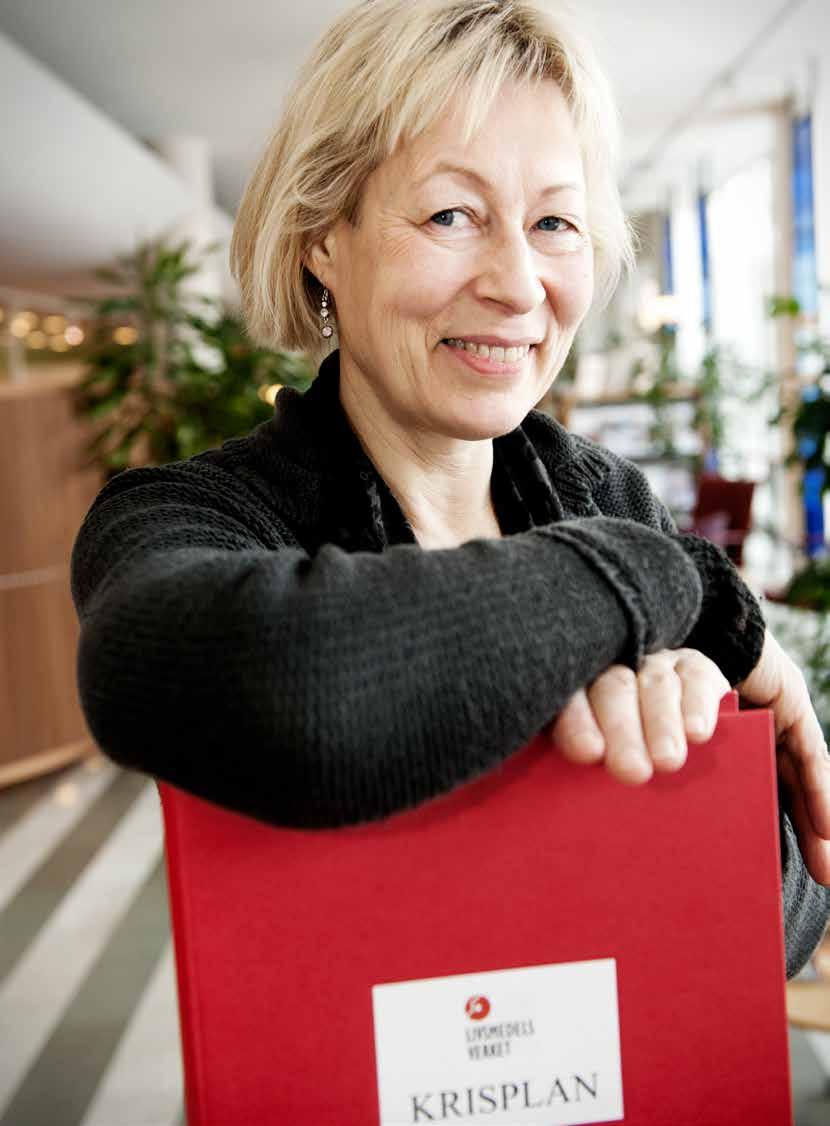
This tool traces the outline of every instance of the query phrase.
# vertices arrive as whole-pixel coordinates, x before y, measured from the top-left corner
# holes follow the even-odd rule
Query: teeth
[[[501,346],[491,346],[469,342],[456,338],[450,338],[445,341],[449,346],[465,350],[469,353],[493,360],[497,362],[504,362],[513,363],[527,356],[531,345],[513,346],[505,348]]]

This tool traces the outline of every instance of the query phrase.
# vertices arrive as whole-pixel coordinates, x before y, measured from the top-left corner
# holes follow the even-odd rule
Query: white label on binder
[[[533,966],[376,985],[372,987],[380,1126],[413,1126],[417,1123],[444,1122],[488,1123],[492,1126],[554,1126],[615,1121],[624,1117],[615,959],[598,960]]]

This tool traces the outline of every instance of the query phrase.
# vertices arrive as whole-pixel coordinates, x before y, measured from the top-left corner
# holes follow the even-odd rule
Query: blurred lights
[[[30,310],[22,310],[9,315],[8,330],[12,336],[24,342],[27,348],[37,350],[48,348],[55,352],[63,352],[82,343],[87,335],[80,324],[70,322],[66,316],[59,314],[40,315]],[[0,324],[5,320],[5,310],[0,307]]]
[[[113,340],[117,343],[125,346],[135,343],[138,337],[137,330],[131,326],[120,326],[113,331]]]
[[[272,406],[274,405],[277,396],[283,385],[277,383],[270,385],[259,387],[257,394],[262,400]]]

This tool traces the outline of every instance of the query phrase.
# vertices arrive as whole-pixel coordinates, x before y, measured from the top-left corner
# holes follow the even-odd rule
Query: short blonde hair
[[[262,347],[305,350],[318,358],[328,348],[320,332],[320,283],[305,266],[306,253],[341,217],[355,223],[365,179],[402,143],[426,129],[458,93],[465,91],[465,141],[472,136],[504,82],[554,79],[568,103],[580,141],[586,178],[588,222],[595,255],[596,301],[605,302],[613,292],[623,270],[633,263],[632,233],[621,204],[616,178],[619,141],[618,115],[610,87],[591,46],[577,26],[570,9],[538,0],[363,0],[340,15],[320,37],[293,84],[279,120],[246,187],[235,222],[230,248],[231,269],[240,286],[243,312],[250,337]]]

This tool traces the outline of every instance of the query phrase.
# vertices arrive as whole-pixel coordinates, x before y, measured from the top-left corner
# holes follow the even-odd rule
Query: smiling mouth
[[[501,346],[492,346],[485,344],[479,344],[455,338],[446,338],[441,342],[453,348],[464,351],[472,355],[502,363],[514,363],[526,357],[535,345],[521,345],[505,347]]]

